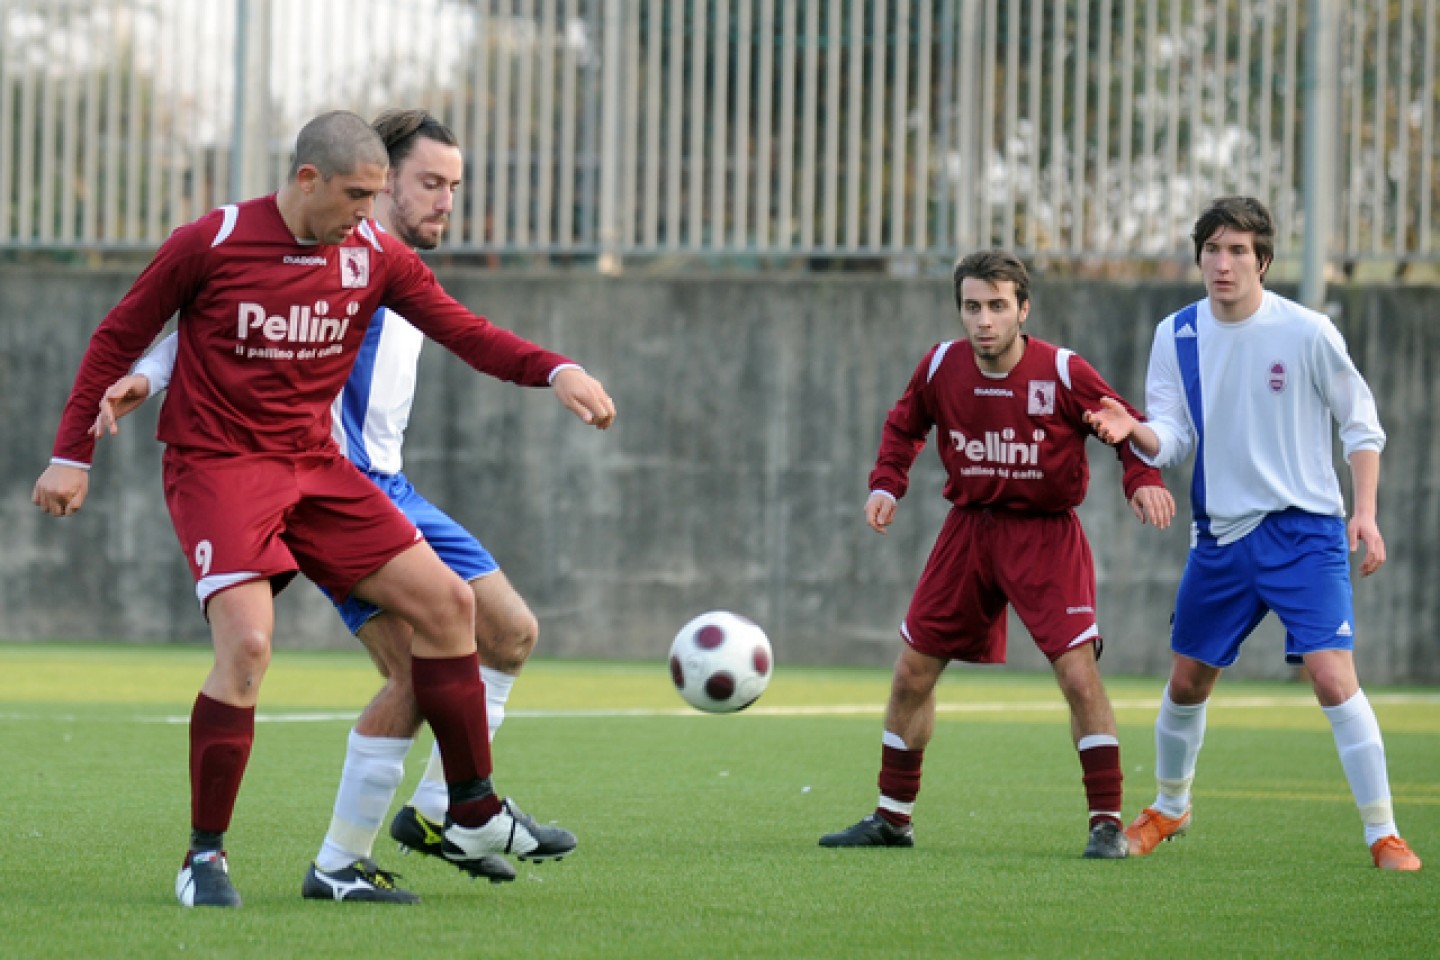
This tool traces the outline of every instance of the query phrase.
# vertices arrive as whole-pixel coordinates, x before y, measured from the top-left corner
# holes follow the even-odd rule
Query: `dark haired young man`
[[[943,494],[952,504],[899,630],[904,643],[896,663],[883,731],[878,803],[874,812],[849,828],[820,837],[825,847],[914,846],[911,816],[920,784],[923,753],[934,731],[936,683],[950,660],[999,664],[1006,659],[1006,605],[1012,605],[1049,661],[1070,709],[1071,732],[1080,760],[1089,814],[1086,858],[1119,859],[1127,856],[1122,817],[1122,770],[1113,712],[1096,664],[1101,644],[1095,613],[1095,575],[1090,547],[1074,511],[1088,489],[1086,413],[1118,395],[1088,363],[1074,354],[1021,332],[1030,310],[1028,272],[1019,260],[1005,251],[986,251],[962,258],[954,272],[956,298],[967,339],[940,343],[925,355],[886,421],[865,507],[866,522],[885,534],[908,487],[908,472],[934,427],[948,480]],[[1137,518],[1164,529],[1173,517],[1174,503],[1156,471],[1122,447],[1123,487]]]
[[[1393,815],[1382,736],[1373,710],[1359,685],[1353,658],[1355,623],[1347,553],[1366,547],[1359,573],[1368,577],[1385,561],[1385,545],[1376,521],[1380,454],[1385,442],[1372,394],[1330,318],[1263,289],[1264,277],[1274,258],[1274,223],[1268,210],[1255,198],[1234,196],[1216,199],[1198,218],[1191,236],[1208,297],[1162,320],[1155,334],[1147,377],[1147,424],[1113,403],[1092,417],[1103,440],[1127,444],[1157,468],[1177,464],[1194,452],[1191,547],[1177,595],[1171,633],[1172,668],[1155,725],[1157,798],[1126,830],[1132,854],[1143,855],[1187,830],[1191,819],[1191,788],[1205,731],[1207,701],[1223,669],[1235,662],[1240,646],[1271,609],[1286,627],[1285,659],[1305,666],[1332,731],[1376,867],[1404,871],[1420,870],[1421,862],[1398,833]],[[1354,485],[1354,511],[1347,528],[1344,498],[1332,462],[1332,418],[1337,424]]]

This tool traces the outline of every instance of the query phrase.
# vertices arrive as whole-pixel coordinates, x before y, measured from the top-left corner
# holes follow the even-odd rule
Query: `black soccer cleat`
[[[532,817],[517,807],[513,801],[507,798],[503,802],[505,807],[518,825],[527,830],[536,841],[536,847],[519,855],[519,859],[529,861],[559,860],[576,848],[578,841],[574,834],[563,828],[553,824],[540,824]]]
[[[193,851],[188,851],[176,881],[176,894],[181,904],[187,907],[210,906],[238,908],[242,905],[241,897],[229,880],[227,859],[224,850]]]
[[[1129,856],[1129,844],[1122,827],[1116,822],[1109,820],[1101,820],[1090,829],[1089,838],[1082,855],[1086,859],[1123,859]]]
[[[818,844],[825,847],[914,847],[913,827],[909,824],[896,826],[873,812],[855,824],[843,830],[823,835]]]
[[[412,805],[404,805],[392,820],[390,831],[391,837],[399,843],[402,853],[417,852],[450,863],[474,878],[483,878],[495,883],[513,881],[517,875],[515,869],[504,857],[491,853],[453,858],[446,855],[444,849],[444,826],[428,818]]]
[[[323,900],[412,904],[421,902],[418,895],[397,886],[395,882],[399,875],[382,869],[371,859],[363,858],[342,869],[331,871],[323,870],[313,863],[302,884],[302,897],[306,899]]]
[[[389,831],[391,836],[399,844],[402,853],[416,852],[429,856],[442,857],[443,833],[443,824],[433,821],[418,811],[415,806],[407,804],[400,809],[392,820]]]

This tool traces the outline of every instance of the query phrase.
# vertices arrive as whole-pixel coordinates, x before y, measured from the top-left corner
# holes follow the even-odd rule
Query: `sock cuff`
[[[1363,689],[1357,689],[1356,693],[1344,702],[1332,707],[1322,707],[1323,712],[1333,725],[1346,722],[1366,715],[1373,712]]]
[[[1077,751],[1081,752],[1102,747],[1119,747],[1119,738],[1111,734],[1089,734],[1080,738],[1076,745]]]
[[[480,676],[486,687],[487,700],[496,701],[503,704],[507,701],[514,683],[517,678],[515,675],[482,665],[479,670]]]
[[[403,759],[413,745],[413,738],[390,738],[365,735],[352,728],[348,736],[347,749],[352,754],[366,758],[390,760]]]
[[[250,733],[254,730],[255,706],[239,707],[212,698],[202,692],[197,695],[191,717],[216,730]]]
[[[1168,683],[1163,691],[1161,708],[1162,712],[1169,712],[1176,716],[1188,717],[1203,712],[1206,708],[1208,700],[1197,704],[1190,704],[1182,705],[1175,702],[1172,697]]]
[[[475,678],[471,682],[479,681],[479,663],[478,652],[472,652],[458,657],[414,657],[411,664],[412,682],[417,687],[429,687],[444,686],[458,681],[465,684],[467,678]]]
[[[908,750],[909,748],[901,737],[889,730],[884,730],[882,736],[882,746],[889,747],[899,750]]]

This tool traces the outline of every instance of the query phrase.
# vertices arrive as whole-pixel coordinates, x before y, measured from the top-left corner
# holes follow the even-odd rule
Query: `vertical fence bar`
[[[1385,131],[1388,125],[1388,74],[1389,0],[1377,0],[1376,17],[1375,68],[1375,84],[1373,106],[1373,130],[1372,134],[1374,165],[1371,178],[1373,208],[1370,226],[1370,251],[1377,256],[1382,252],[1387,210],[1387,164]]]
[[[700,249],[704,242],[704,157],[706,113],[704,96],[706,84],[706,0],[692,0],[691,10],[692,18],[690,69],[690,128],[688,152],[690,168],[689,187],[689,236],[691,249]]]
[[[1052,251],[1063,248],[1066,186],[1065,174],[1066,146],[1063,133],[1065,80],[1065,16],[1062,10],[1052,10],[1050,57],[1051,94],[1050,101],[1050,165],[1051,169],[1050,216],[1050,243]]]
[[[1138,249],[1133,242],[1134,232],[1132,228],[1136,212],[1131,198],[1132,184],[1132,165],[1135,130],[1134,101],[1135,45],[1135,0],[1124,0],[1121,12],[1122,21],[1120,66],[1121,74],[1120,115],[1118,130],[1120,146],[1117,192],[1115,232],[1114,240],[1132,250]],[[1145,94],[1148,98],[1152,91],[1146,87]]]
[[[1088,0],[1078,0],[1076,9],[1073,105],[1071,144],[1072,173],[1071,178],[1072,228],[1069,240],[1069,249],[1077,253],[1085,249],[1087,242],[1085,235],[1087,191],[1086,185],[1087,101],[1089,90],[1088,82],[1089,10]]]
[[[794,246],[793,191],[795,164],[795,122],[797,75],[797,45],[805,43],[807,62],[814,39],[808,35],[797,36],[795,4],[781,2],[781,52],[780,111],[777,199],[776,203],[778,216],[774,244],[781,249],[788,250]],[[813,179],[814,166],[802,168],[805,179]],[[813,98],[813,91],[806,91],[806,98]]]
[[[598,220],[599,268],[602,273],[618,273],[621,268],[621,235],[618,223],[618,193],[621,181],[620,156],[624,106],[622,102],[622,78],[623,62],[620,55],[625,27],[624,0],[604,0],[601,9],[601,33],[600,82],[601,86],[599,171],[600,177]]]
[[[86,66],[84,132],[80,179],[86,194],[80,212],[79,238],[81,242],[88,245],[96,243],[101,200],[99,155],[102,103],[100,90],[101,64],[110,58],[94,56]],[[101,29],[102,12],[92,10],[87,20],[85,43],[89,50],[96,52],[104,50],[109,38]],[[0,207],[8,206],[8,193],[0,183]],[[5,142],[5,135],[0,130],[0,150]],[[0,225],[0,241],[4,238],[4,225]],[[7,89],[1,79],[0,90]],[[3,213],[0,213],[0,224],[3,224]]]
[[[635,246],[638,224],[636,214],[640,199],[639,172],[641,157],[639,148],[640,112],[639,86],[643,69],[639,56],[642,48],[640,42],[641,0],[628,0],[624,5],[623,42],[617,42],[616,60],[611,61],[608,49],[603,69],[607,71],[607,83],[611,71],[624,72],[623,85],[624,92],[622,145],[614,156],[608,153],[602,163],[618,165],[621,180],[621,201],[616,214],[618,221],[617,242],[625,251]],[[611,6],[610,14],[617,17],[620,12]],[[611,35],[607,21],[606,36],[608,41]]]
[[[1261,90],[1259,98],[1259,118],[1260,171],[1257,180],[1256,194],[1272,203],[1271,188],[1272,143],[1274,136],[1272,126],[1273,62],[1275,0],[1262,0],[1263,24],[1261,42]]]
[[[60,58],[63,68],[63,91],[61,121],[59,195],[59,215],[55,238],[62,243],[73,243],[76,235],[76,191],[72,186],[79,172],[77,167],[79,123],[78,72],[80,68],[76,39],[77,26],[67,9],[62,28],[63,52]]]
[[[11,232],[11,213],[15,206],[12,190],[18,191],[19,180],[13,173],[16,148],[15,124],[12,112],[12,106],[15,84],[12,69],[12,60],[8,57],[0,57],[0,243],[8,243],[17,239]],[[13,24],[12,18],[0,17],[0,49],[8,49],[13,43],[6,30]]]
[[[727,149],[729,134],[727,127],[729,84],[729,44],[730,36],[728,0],[713,0],[715,21],[712,48],[710,127],[710,221],[709,226],[710,250],[723,248],[726,234],[725,230],[727,189]]]
[[[518,71],[517,96],[515,104],[516,118],[515,145],[515,244],[522,248],[530,246],[532,234],[531,190],[533,171],[532,139],[534,74],[539,41],[533,0],[522,0],[517,20],[512,24],[512,33],[517,49],[516,63]]]
[[[1029,49],[1030,55],[1027,72],[1027,118],[1031,138],[1027,174],[1028,188],[1025,204],[1024,230],[1017,228],[1016,239],[1017,244],[1039,250],[1043,242],[1042,228],[1044,215],[1044,161],[1047,144],[1043,127],[1044,61],[1044,30],[1046,5],[1043,0],[1030,0],[1029,15]]]
[[[1218,156],[1223,147],[1228,130],[1226,120],[1227,112],[1226,105],[1229,35],[1227,31],[1227,15],[1229,4],[1226,0],[1217,0],[1215,7],[1215,17],[1214,28],[1211,32],[1214,44],[1213,63],[1210,70],[1212,83],[1211,98],[1212,148]],[[1217,195],[1229,192],[1225,185],[1228,172],[1226,163],[1215,162],[1209,182],[1209,188],[1197,196],[1197,201],[1203,203],[1205,194]]]
[[[1112,214],[1109,192],[1110,118],[1111,82],[1111,20],[1113,12],[1112,0],[1101,0],[1097,45],[1096,124],[1096,153],[1091,220],[1095,237],[1089,248],[1108,253],[1112,248],[1109,224]]]
[[[1434,199],[1432,184],[1432,169],[1438,144],[1435,137],[1436,91],[1436,50],[1440,43],[1440,28],[1437,24],[1437,0],[1426,0],[1423,48],[1424,52],[1422,89],[1426,92],[1421,99],[1420,163],[1419,181],[1420,191],[1418,230],[1418,253],[1428,255],[1432,250],[1432,206]]]
[[[38,211],[36,237],[42,243],[49,243],[54,237],[57,184],[56,169],[57,146],[60,124],[56,103],[57,98],[55,69],[47,51],[46,61],[39,69],[39,97],[40,151],[38,159]],[[48,37],[41,42],[48,44]]]
[[[807,250],[815,247],[816,224],[816,181],[820,166],[817,150],[817,126],[819,110],[820,2],[806,4],[806,16],[804,30],[805,43],[801,140],[800,223],[800,245]]]
[[[595,49],[597,44],[603,44],[601,0],[592,0],[585,6],[586,14],[584,19],[588,57],[585,67],[588,76],[584,88],[584,109],[581,117],[580,150],[582,158],[582,173],[580,186],[581,238],[587,245],[599,246],[599,228],[596,198],[598,184],[602,129],[600,116],[603,78],[599,74],[603,51]]]
[[[1018,122],[1020,33],[1020,10],[1024,0],[1009,0],[1006,7],[1005,97],[1001,149],[1004,160],[1006,180],[1000,234],[1000,245],[1007,249],[1013,248],[1015,241],[1017,196],[1019,185],[1018,175],[1019,163],[1017,153],[1019,146]]]
[[[647,3],[646,60],[645,75],[646,97],[645,120],[645,149],[642,205],[643,209],[643,225],[640,240],[646,248],[653,250],[659,246],[659,206],[661,174],[660,159],[663,135],[661,94],[664,89],[662,55],[664,49],[663,34],[666,5],[659,0],[651,0]],[[678,175],[678,168],[666,172],[667,180]]]
[[[1363,55],[1368,16],[1360,5],[1354,11],[1355,22],[1351,26],[1351,61],[1349,67],[1351,74],[1351,92],[1349,116],[1350,132],[1349,168],[1345,178],[1349,212],[1347,227],[1346,248],[1353,253],[1358,251],[1361,244],[1361,210],[1366,190],[1363,179],[1364,166],[1361,161],[1364,125],[1363,112],[1364,83],[1363,78]],[[1312,18],[1318,13],[1316,3],[1308,0]],[[1307,54],[1312,41],[1307,31]],[[1314,24],[1308,24],[1308,30],[1315,30]]]
[[[864,104],[864,92],[865,0],[852,0],[850,15],[849,49],[847,81],[849,94],[846,106],[848,122],[846,148],[845,189],[845,229],[843,242],[845,249],[854,251],[860,243],[860,208],[862,177],[862,140]]]
[[[665,246],[669,249],[678,249],[684,241],[681,230],[683,220],[682,185],[684,175],[683,128],[684,80],[686,74],[685,39],[686,8],[684,0],[669,0],[670,34],[668,66],[668,94],[666,107],[668,116],[666,189]]]
[[[1307,25],[1307,63],[1304,77],[1305,95],[1304,161],[1305,223],[1300,301],[1319,310],[1325,299],[1325,270],[1329,241],[1333,162],[1332,135],[1336,104],[1336,13],[1335,0],[1309,0],[1310,16]]]
[[[889,157],[891,180],[890,189],[889,246],[897,252],[903,249],[905,241],[905,191],[907,171],[907,107],[909,100],[909,81],[910,13],[908,0],[897,0],[894,30],[895,46],[893,61],[893,78],[890,83],[891,105],[891,139]]]
[[[737,28],[734,109],[733,196],[731,207],[732,227],[732,247],[738,252],[748,247],[749,160],[750,104],[756,99],[751,87],[753,0],[739,0],[739,14]],[[771,91],[766,90],[761,95],[769,95]]]
[[[885,151],[885,98],[887,26],[885,4],[871,6],[870,49],[870,67],[869,142],[867,205],[864,221],[866,228],[864,245],[871,250],[880,249],[882,242]]]
[[[1253,194],[1254,190],[1249,178],[1250,139],[1249,114],[1250,88],[1249,83],[1251,60],[1251,37],[1253,29],[1253,15],[1250,0],[1241,0],[1239,19],[1237,26],[1239,45],[1236,62],[1237,66],[1236,128],[1240,135],[1235,183],[1237,188],[1247,194]]]
[[[824,166],[823,190],[820,200],[823,210],[820,246],[831,251],[837,246],[838,228],[838,205],[840,158],[839,151],[839,134],[842,117],[840,106],[840,79],[843,54],[842,36],[843,0],[830,0],[826,54],[826,96]]]
[[[1412,0],[1402,0],[1400,8],[1400,27],[1398,61],[1399,75],[1396,94],[1395,207],[1395,232],[1393,253],[1397,257],[1404,257],[1407,252],[1407,231],[1410,213],[1408,205],[1409,157],[1409,134],[1410,120],[1408,106],[1410,102],[1412,25],[1413,11]]]
[[[540,82],[538,100],[538,160],[535,221],[536,227],[536,244],[543,249],[548,249],[555,245],[556,240],[552,226],[555,212],[555,181],[563,171],[558,167],[555,151],[556,94],[555,75],[557,64],[555,54],[556,45],[565,41],[563,30],[558,27],[555,0],[542,0],[539,26],[540,52],[539,56]]]
[[[997,130],[996,106],[999,99],[997,77],[999,30],[998,25],[997,0],[985,0],[981,15],[982,19],[977,38],[981,53],[975,60],[979,73],[975,88],[980,95],[979,123],[974,161],[976,199],[973,224],[975,245],[990,246],[994,236],[994,193],[991,172],[993,159],[1003,155],[1003,144],[996,142],[1002,134]]]
[[[758,41],[759,59],[757,86],[758,103],[754,218],[755,222],[755,249],[762,250],[769,248],[772,222],[771,199],[773,172],[772,154],[773,112],[776,91],[774,86],[775,20],[774,0],[762,0]]]
[[[1291,224],[1295,222],[1295,205],[1293,201],[1295,194],[1294,158],[1297,151],[1295,142],[1296,122],[1297,84],[1292,81],[1286,84],[1282,123],[1284,132],[1281,182],[1284,189],[1284,221]],[[1298,46],[1298,23],[1299,17],[1298,0],[1292,0],[1287,17],[1286,32],[1285,77],[1292,78],[1299,76],[1297,68]]]
[[[936,111],[938,118],[938,138],[936,171],[935,236],[939,243],[950,245],[953,241],[950,219],[953,202],[953,184],[951,167],[953,118],[956,109],[955,90],[955,65],[956,25],[955,4],[949,0],[942,0],[939,34],[940,52],[940,72],[938,80],[940,99]]]
[[[975,195],[979,176],[974,161],[978,142],[984,139],[983,129],[977,119],[979,114],[978,97],[980,64],[983,54],[983,39],[980,35],[978,0],[966,0],[962,4],[958,27],[956,85],[955,101],[958,107],[958,117],[955,153],[957,157],[954,238],[957,249],[963,253],[978,243],[975,230]]]
[[[915,88],[915,113],[921,120],[915,133],[913,204],[912,222],[913,228],[912,244],[917,255],[927,253],[928,243],[927,228],[931,163],[929,135],[934,121],[931,110],[932,11],[932,0],[918,0],[917,54]]]

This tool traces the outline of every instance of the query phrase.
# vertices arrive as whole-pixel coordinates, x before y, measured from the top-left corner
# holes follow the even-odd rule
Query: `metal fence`
[[[1335,172],[1320,209],[1330,223],[1327,260],[1440,261],[1440,166],[1437,162],[1437,0],[470,0],[0,0],[0,249],[153,247],[173,228],[219,203],[273,190],[282,182],[295,132],[311,114],[342,106],[370,116],[387,107],[424,105],[451,124],[467,151],[467,182],[447,245],[449,251],[581,255],[614,266],[627,257],[688,253],[762,264],[769,257],[948,259],[958,250],[999,243],[1032,257],[1167,261],[1188,257],[1187,232],[1201,203],[1218,194],[1244,191],[1268,198],[1281,223],[1280,250],[1298,253],[1303,228],[1302,181],[1307,76],[1331,137],[1318,146]],[[1317,61],[1305,44],[1310,9],[1330,10],[1331,60]],[[1320,77],[1311,62],[1339,65]]]

